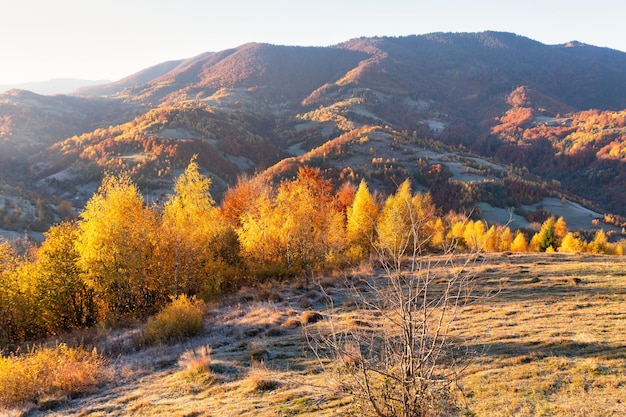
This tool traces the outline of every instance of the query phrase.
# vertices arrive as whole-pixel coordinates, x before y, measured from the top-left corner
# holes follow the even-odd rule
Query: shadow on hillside
[[[584,358],[603,358],[626,359],[626,344],[617,345],[608,343],[592,343],[576,341],[562,337],[557,338],[551,338],[545,341],[539,342],[522,343],[511,341],[498,342],[485,344],[477,344],[466,346],[470,352],[476,352],[481,356],[501,357],[502,358],[515,359],[514,363],[523,364],[549,357]]]
[[[561,301],[576,299],[591,301],[595,298],[600,299],[613,299],[620,296],[626,295],[626,291],[622,288],[617,288],[606,284],[603,279],[607,273],[615,277],[624,274],[617,267],[607,270],[603,262],[599,262],[598,257],[591,256],[555,255],[548,256],[539,254],[535,257],[525,255],[521,256],[503,257],[485,265],[485,269],[477,273],[476,282],[480,288],[498,288],[498,295],[491,300],[495,303],[522,302],[535,302],[545,305],[555,304]],[[580,267],[572,268],[572,264],[580,264]]]
[[[614,287],[595,286],[591,287],[586,287],[583,285],[573,285],[566,283],[547,286],[542,286],[534,288],[525,288],[520,285],[515,286],[505,285],[501,290],[494,298],[489,301],[493,304],[502,304],[524,302],[533,303],[537,305],[549,306],[561,302],[575,300],[579,300],[581,303],[579,308],[591,307],[584,302],[590,302],[594,300],[600,300],[613,299],[620,296]]]

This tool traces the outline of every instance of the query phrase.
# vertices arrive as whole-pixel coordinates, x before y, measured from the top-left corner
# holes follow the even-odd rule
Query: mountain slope
[[[238,173],[256,173],[275,163],[277,176],[290,175],[288,155],[297,156],[329,169],[342,179],[381,177],[380,187],[407,176],[433,192],[442,207],[478,211],[479,204],[506,204],[519,208],[525,194],[534,194],[533,205],[542,199],[532,189],[543,189],[545,195],[564,196],[603,212],[626,215],[622,178],[626,178],[622,149],[626,140],[620,114],[626,107],[626,53],[577,43],[549,46],[515,34],[496,32],[475,33],[437,33],[418,36],[353,39],[331,47],[295,47],[250,43],[231,49],[158,64],[111,84],[81,90],[80,97],[43,97],[15,91],[0,96],[0,144],[4,163],[0,168],[0,179],[16,190],[19,181],[46,201],[51,193],[82,205],[104,170],[128,170],[151,189],[165,184],[159,173],[168,172],[167,183],[195,152],[205,172],[211,175],[221,190],[234,182]],[[453,177],[459,169],[473,172],[472,163],[457,165],[444,159],[448,157],[478,158],[486,168],[495,163],[521,181],[536,184],[507,191],[506,174],[493,178],[493,171],[473,177],[476,185],[464,186]],[[366,157],[352,143],[334,148],[346,138],[363,138]],[[422,147],[398,145],[395,138],[432,144],[426,154]],[[460,186],[474,190],[470,194],[458,191]],[[439,163],[441,171],[428,172]],[[408,162],[395,166],[394,159]],[[377,132],[371,138],[362,132]]]
[[[265,44],[249,43],[236,48],[216,53],[206,53],[190,59],[152,67],[148,73],[144,71],[99,89],[82,90],[80,94],[103,92],[110,94],[118,93],[128,96],[132,99],[139,99],[153,103],[184,96],[189,98],[204,97],[212,94],[221,88],[240,88],[249,89],[264,98],[286,98],[292,100],[300,100],[312,91],[327,82],[333,81],[355,65],[364,58],[365,54],[329,48],[277,46]],[[124,88],[131,89],[125,92]]]

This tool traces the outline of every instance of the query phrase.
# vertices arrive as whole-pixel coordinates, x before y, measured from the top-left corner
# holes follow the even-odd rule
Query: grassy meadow
[[[110,331],[94,330],[94,335],[74,338],[94,346],[105,356],[108,369],[100,385],[78,394],[49,393],[9,407],[4,413],[13,416],[98,416],[121,415],[146,416],[359,416],[359,406],[342,387],[336,375],[320,365],[308,344],[306,334],[328,331],[330,315],[336,327],[375,326],[377,318],[360,314],[344,284],[344,275],[319,278],[320,283],[334,301],[331,309],[324,293],[313,284],[307,286],[304,281],[276,282],[243,289],[226,300],[205,306],[204,327],[199,335],[174,344],[140,344],[142,329],[138,326]],[[454,392],[463,416],[626,416],[626,259],[615,256],[545,254],[493,254],[470,266],[476,279],[476,293],[490,294],[462,308],[450,335],[459,345],[476,353],[463,370]],[[347,276],[379,274],[376,264],[345,272]]]

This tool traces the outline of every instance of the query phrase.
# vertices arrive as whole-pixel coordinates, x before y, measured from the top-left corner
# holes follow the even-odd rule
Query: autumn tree
[[[557,236],[555,232],[555,227],[556,221],[555,217],[550,217],[542,224],[541,228],[531,239],[529,246],[529,251],[537,251],[544,252],[550,248],[555,251],[558,247],[557,244]]]
[[[252,266],[264,268],[270,263],[274,263],[278,261],[279,250],[277,246],[279,239],[280,218],[275,211],[274,202],[269,194],[261,194],[251,201],[253,203],[251,207],[240,215],[240,226],[236,229],[241,247],[242,255]]]
[[[106,174],[100,187],[88,202],[78,221],[78,228],[75,247],[78,254],[78,265],[81,269],[87,285],[95,291],[101,314],[115,318],[131,314],[145,314],[153,311],[166,300],[161,283],[150,280],[150,275],[146,273],[146,266],[151,264],[154,254],[154,237],[153,233],[156,229],[156,221],[153,211],[146,207],[140,192],[127,174],[116,176]]]
[[[237,180],[235,186],[229,188],[226,192],[220,206],[221,214],[224,219],[236,227],[241,226],[241,220],[244,215],[255,210],[255,203],[260,197],[273,195],[273,191],[271,187],[264,176],[259,175],[251,177],[246,175],[241,175]]]
[[[602,230],[598,230],[595,234],[593,240],[587,244],[587,251],[594,254],[612,254],[612,248],[609,242],[606,233]]]
[[[463,238],[465,242],[466,247],[471,251],[476,251],[487,250],[486,246],[487,242],[487,230],[485,222],[480,220],[470,221],[466,224],[463,234]]]
[[[330,254],[338,252],[343,244],[343,221],[342,214],[337,211],[334,199],[333,189],[330,181],[323,178],[319,169],[305,168],[300,168],[296,179],[292,181],[286,181],[281,184],[276,199],[276,210],[284,218],[279,231],[283,253],[288,269],[295,268],[304,272],[307,278],[314,269],[324,268]]]
[[[496,246],[496,251],[503,252],[510,250],[514,238],[512,233],[509,227],[505,227],[501,226],[496,228],[496,235],[498,236]]]
[[[444,222],[441,217],[437,217],[433,226],[433,231],[432,238],[429,245],[431,248],[437,251],[445,251],[447,247],[446,238],[446,230]]]
[[[413,251],[416,245],[428,245],[432,237],[435,215],[435,208],[429,194],[418,194],[412,195],[410,181],[406,180],[398,187],[397,192],[387,198],[378,217],[377,228],[378,239],[376,249],[379,254],[385,253],[395,259],[399,259],[408,250]]]
[[[219,212],[210,193],[211,180],[200,173],[200,168],[194,157],[177,180],[172,194],[164,206],[162,222],[163,237],[163,269],[166,275],[170,277],[170,293],[176,296],[180,294],[195,295],[202,291],[216,293],[220,290],[221,278],[214,264],[219,237],[226,235],[229,226],[220,221]],[[238,247],[232,248],[238,253]]]
[[[14,247],[5,239],[0,238],[0,323],[3,323],[0,327],[0,345],[4,346],[8,342],[12,340],[16,332],[13,308],[14,303],[14,297],[17,291],[17,288],[14,277],[14,273],[19,263],[17,254]]]
[[[513,252],[526,252],[527,250],[527,243],[526,239],[524,235],[521,231],[518,230],[512,242],[511,241],[510,250]]]
[[[554,224],[554,235],[555,239],[554,246],[556,248],[560,247],[563,239],[564,239],[568,232],[567,225],[563,217],[559,217]]]
[[[48,333],[52,334],[62,330],[93,325],[95,321],[95,309],[92,290],[85,284],[79,264],[79,254],[75,247],[78,231],[76,224],[64,222],[50,228],[45,234],[45,240],[37,251],[35,264],[38,281],[38,298],[43,310],[41,319]]]
[[[361,259],[368,255],[372,248],[372,244],[376,239],[376,225],[379,208],[369,190],[365,180],[362,180],[356,192],[352,205],[348,207],[347,213],[346,237],[349,247],[349,258],[354,259]]]
[[[4,275],[2,284],[5,292],[3,307],[8,314],[5,318],[6,320],[3,325],[10,341],[17,341],[37,338],[45,335],[45,329],[40,319],[42,314],[42,306],[39,302],[38,285],[37,275],[33,263],[25,259],[19,259],[13,269]]]
[[[558,252],[565,253],[575,253],[582,252],[584,248],[584,242],[583,242],[571,232],[568,232],[562,240],[561,244],[558,249]]]

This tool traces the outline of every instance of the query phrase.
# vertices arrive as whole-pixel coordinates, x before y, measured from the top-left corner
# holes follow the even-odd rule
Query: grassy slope
[[[483,263],[474,266],[481,288],[502,286],[499,294],[464,308],[453,334],[482,353],[468,366],[461,383],[469,416],[619,416],[626,415],[626,282],[626,259],[613,257],[522,254],[508,255],[494,254]],[[247,289],[208,312],[205,334],[178,346],[150,348],[135,352],[129,347],[130,334],[123,335],[107,347],[125,353],[113,357],[112,364],[116,370],[116,383],[105,385],[94,395],[67,401],[45,412],[32,407],[29,415],[125,415],[222,416],[355,415],[348,397],[339,390],[334,376],[322,373],[307,347],[301,322],[307,320],[307,311],[316,310],[330,315],[320,291],[307,288],[301,283],[267,285],[253,290]],[[336,300],[336,324],[347,325],[355,322],[353,307],[337,279],[326,278],[324,282]],[[212,347],[210,371],[193,373],[193,350],[199,357],[205,345]],[[324,329],[324,321],[308,327]]]

